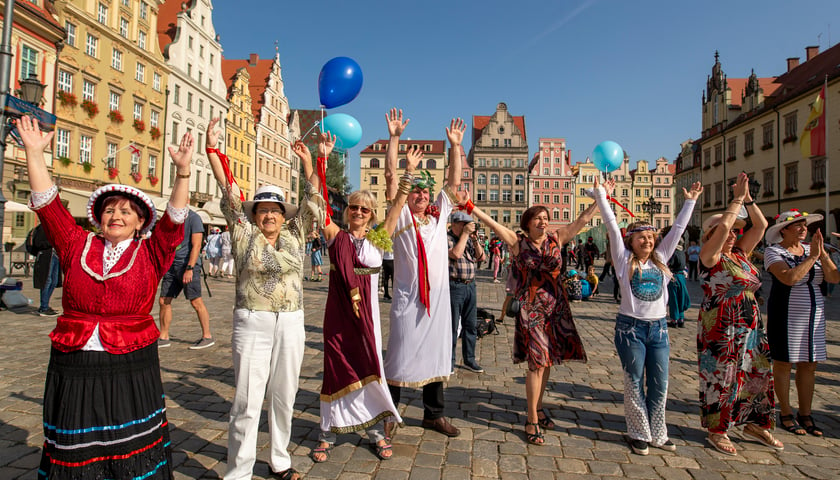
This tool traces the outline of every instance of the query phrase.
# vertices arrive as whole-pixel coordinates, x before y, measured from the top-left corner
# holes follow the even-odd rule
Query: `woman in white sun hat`
[[[767,306],[768,315],[767,329],[772,359],[776,395],[778,399],[781,427],[797,435],[809,434],[820,437],[824,434],[814,422],[811,411],[817,363],[826,360],[825,318],[824,301],[820,286],[823,282],[838,283],[840,274],[824,248],[822,233],[818,230],[812,235],[811,244],[803,243],[808,233],[808,225],[823,219],[822,215],[805,213],[792,209],[776,216],[776,223],[767,230],[766,239],[769,246],[765,251],[765,267],[772,275],[772,285]],[[789,394],[791,367],[796,366],[795,380],[798,397],[798,414],[794,417]]]
[[[173,260],[175,248],[183,239],[183,223],[187,215],[192,137],[187,132],[178,148],[169,148],[177,175],[166,213],[158,220],[154,204],[144,192],[126,185],[108,184],[94,191],[87,205],[89,221],[102,232],[94,235],[80,227],[62,204],[45,163],[43,151],[50,143],[54,132],[42,135],[37,121],[25,116],[17,124],[26,152],[28,175],[32,193],[30,206],[37,213],[49,240],[57,252],[65,278],[62,303],[63,311],[50,335],[52,347],[45,385],[43,412],[45,440],[37,478],[131,478],[172,479],[171,452],[157,349],[158,329],[150,312],[155,303],[158,284]]]

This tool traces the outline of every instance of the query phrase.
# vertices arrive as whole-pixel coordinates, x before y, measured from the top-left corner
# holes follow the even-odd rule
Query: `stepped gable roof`
[[[183,10],[188,10],[192,8],[193,0],[167,0],[159,6],[158,14],[157,31],[160,51],[166,57],[166,50],[170,43],[174,42],[177,37],[178,30],[177,21],[178,14]]]
[[[258,54],[251,54],[248,59],[224,59],[222,63],[223,74],[228,85],[230,88],[231,80],[239,69],[244,68],[247,70],[250,76],[249,87],[249,91],[251,98],[251,107],[255,122],[259,123],[261,109],[265,104],[265,92],[272,69],[274,59],[259,59]]]
[[[473,123],[472,140],[474,144],[481,135],[482,130],[488,125],[492,116],[473,116]],[[522,135],[523,141],[527,143],[525,124],[525,120],[524,116],[512,116],[516,127],[518,128]]]

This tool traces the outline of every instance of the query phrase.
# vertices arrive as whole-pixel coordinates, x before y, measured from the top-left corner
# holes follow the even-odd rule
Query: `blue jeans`
[[[49,270],[44,286],[40,291],[40,311],[44,311],[50,308],[49,305],[50,299],[59,281],[60,271],[59,258],[53,253],[50,263]]]
[[[464,365],[476,366],[475,357],[475,349],[477,337],[476,300],[476,287],[474,282],[468,284],[460,283],[450,280],[449,284],[452,325],[452,366],[454,370],[455,360],[455,349],[457,344],[459,319],[462,327],[462,355]]]
[[[645,441],[656,446],[664,444],[668,439],[667,429],[665,421],[665,411],[667,396],[670,345],[666,319],[647,321],[620,314],[616,318],[615,335],[615,343],[624,373],[624,405],[628,436],[632,439]]]

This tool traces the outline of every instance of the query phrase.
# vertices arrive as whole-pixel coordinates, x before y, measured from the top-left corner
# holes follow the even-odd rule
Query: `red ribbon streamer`
[[[425,246],[414,216],[412,213],[412,220],[416,236],[418,251],[417,255],[418,257],[419,295],[421,303],[425,306],[428,314],[431,315],[430,310],[430,289],[427,258]]]
[[[619,206],[623,209],[633,218],[635,218],[635,216],[632,212],[631,210],[630,210],[614,198],[608,196],[607,198],[615,204]]]
[[[208,154],[212,153],[216,153],[220,159],[225,175],[227,183],[231,186],[235,184],[238,185],[230,168],[230,163],[228,157],[218,149],[211,149],[209,148],[206,150]],[[240,200],[244,202],[245,201],[245,197],[244,193],[241,188],[239,189],[240,195]]]
[[[320,182],[321,192],[326,205],[326,216],[325,225],[331,225],[331,217],[333,214],[328,195],[328,190],[326,180],[326,158],[322,157],[317,157],[317,172]]]

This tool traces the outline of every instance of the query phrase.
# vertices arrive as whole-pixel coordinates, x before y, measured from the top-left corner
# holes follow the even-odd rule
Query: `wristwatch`
[[[196,267],[193,265],[189,265],[188,263],[187,267],[190,269],[194,269]]]

